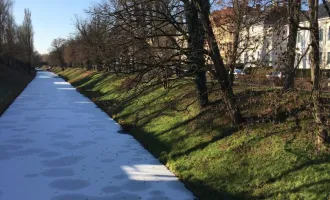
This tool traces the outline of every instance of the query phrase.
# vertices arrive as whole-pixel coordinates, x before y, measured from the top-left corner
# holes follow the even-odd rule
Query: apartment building
[[[240,61],[244,63],[244,67],[264,67],[283,68],[286,61],[284,56],[287,46],[287,39],[290,33],[289,32],[288,26],[284,16],[286,15],[286,7],[277,5],[269,9],[269,11],[264,13],[264,16],[261,21],[255,23],[241,33],[240,40],[242,41],[240,48],[243,53],[240,57]],[[320,45],[321,69],[330,69],[330,18],[323,4],[321,4],[319,8],[319,23]],[[297,38],[296,53],[296,60],[295,65],[301,69],[309,69],[310,65],[309,52],[310,34],[309,30],[299,30]],[[309,22],[302,16],[300,24],[301,27],[309,27]]]
[[[330,69],[330,20],[329,15],[325,8],[325,7],[322,3],[319,8],[318,18],[319,24],[319,37],[320,59],[320,65],[321,69]],[[301,30],[298,32],[297,41],[297,49],[296,47],[297,53],[296,60],[296,64],[299,64],[299,68],[304,69],[309,69],[310,67],[310,62],[308,48],[310,41],[310,32],[307,30]],[[309,22],[305,20],[300,23],[300,26],[305,27],[309,27]],[[328,1],[328,5],[330,6],[330,4]]]
[[[261,15],[253,21],[249,22],[246,28],[240,34],[240,40],[241,42],[239,47],[241,52],[240,62],[244,63],[244,67],[272,67],[277,68],[282,66],[284,61],[283,56],[286,50],[287,39],[288,33],[288,27],[285,22],[286,9],[284,6],[280,6],[276,5],[263,11]]]
[[[228,7],[221,10],[214,11],[211,16],[211,21],[213,29],[214,34],[216,38],[217,43],[224,61],[224,63],[228,63],[229,62],[229,58],[233,47],[233,42],[234,38],[233,33],[233,23],[232,23],[234,16],[234,12],[233,8],[229,7]]]

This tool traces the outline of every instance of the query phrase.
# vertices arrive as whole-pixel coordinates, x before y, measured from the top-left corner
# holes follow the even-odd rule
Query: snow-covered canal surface
[[[118,133],[120,126],[92,103],[89,99],[81,95],[68,83],[51,72],[40,71],[37,76],[0,118],[0,200],[123,200],[163,200],[167,199],[180,200],[191,200],[195,197],[172,173],[146,150],[130,135]]]

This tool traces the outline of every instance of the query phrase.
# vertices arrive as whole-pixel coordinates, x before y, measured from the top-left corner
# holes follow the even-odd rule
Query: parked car
[[[235,78],[237,78],[237,77],[242,75],[246,75],[246,73],[242,70],[238,69],[234,69],[234,73],[233,73]],[[230,70],[229,73],[227,74],[230,74]]]
[[[193,69],[189,68],[185,68],[182,70],[178,70],[181,72],[179,72],[181,75],[182,76],[188,77],[193,76],[195,71]]]
[[[280,79],[285,77],[285,74],[283,72],[279,71],[276,71],[272,72],[266,75],[267,78],[280,78]]]

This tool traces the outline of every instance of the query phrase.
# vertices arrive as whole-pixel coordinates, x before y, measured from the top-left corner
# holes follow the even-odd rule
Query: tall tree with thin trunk
[[[311,47],[310,57],[311,63],[311,69],[313,73],[312,81],[313,83],[312,100],[313,98],[314,115],[315,121],[318,127],[317,134],[317,142],[319,149],[324,143],[328,142],[329,138],[328,131],[326,123],[327,123],[326,116],[324,112],[324,107],[322,104],[321,96],[320,77],[320,61],[319,40],[319,36],[318,13],[318,9],[319,7],[318,0],[308,0],[309,6],[310,33]]]
[[[296,0],[288,0],[287,8],[288,10],[288,19],[289,33],[287,46],[286,57],[286,64],[285,68],[287,76],[284,83],[284,90],[288,90],[292,88],[294,88],[294,81],[296,68],[295,67],[296,49],[299,21],[300,12],[301,6],[301,2]]]
[[[234,12],[233,28],[232,32],[233,34],[233,45],[232,49],[230,53],[229,66],[230,64],[230,80],[231,84],[233,84],[234,78],[234,72],[235,66],[238,56],[239,41],[240,33],[242,30],[244,16],[247,14],[247,10],[248,0],[233,0],[232,3],[233,8]]]
[[[220,86],[222,94],[223,94],[227,110],[234,124],[238,125],[243,122],[243,118],[241,114],[239,106],[237,102],[236,97],[233,91],[232,85],[226,72],[224,63],[218,47],[214,33],[211,24],[210,17],[209,19],[210,14],[211,6],[209,1],[201,0],[192,0],[198,9],[204,29],[206,33],[207,42],[209,46],[212,60],[214,64],[215,71],[214,74]]]
[[[188,46],[189,50],[188,59],[190,64],[190,68],[194,71],[195,78],[195,82],[199,96],[199,101],[202,108],[209,102],[208,97],[206,81],[206,71],[204,53],[203,54],[204,47],[205,33],[202,26],[200,18],[199,18],[197,9],[195,5],[190,1],[185,1],[185,6],[186,18],[188,29]]]
[[[33,44],[34,40],[34,34],[31,16],[31,12],[29,9],[25,9],[24,12],[25,13],[24,20],[22,25],[23,37],[23,43],[24,49],[26,56],[25,56],[27,64],[28,64],[28,69],[29,73],[31,73],[32,67],[32,58],[34,50]]]
[[[51,45],[51,50],[54,54],[58,64],[59,64],[63,71],[64,69],[64,64],[65,66],[64,57],[64,47],[66,40],[62,38],[56,38],[58,39],[54,39]]]
[[[0,56],[7,55],[8,57],[9,50],[12,46],[12,39],[13,33],[16,32],[12,29],[14,21],[13,18],[12,10],[13,4],[12,0],[0,0]]]

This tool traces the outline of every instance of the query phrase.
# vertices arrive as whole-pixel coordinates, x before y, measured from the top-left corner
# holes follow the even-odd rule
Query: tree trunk
[[[326,126],[327,121],[326,120],[326,116],[324,112],[324,107],[322,103],[321,97],[320,78],[320,62],[319,39],[318,15],[318,0],[308,0],[309,4],[310,12],[309,10],[310,24],[310,29],[311,51],[310,55],[311,59],[311,69],[314,76],[312,80],[313,82],[313,89],[312,96],[314,108],[314,116],[315,122],[318,127],[317,134],[317,144],[319,149],[324,144],[328,141],[328,130]]]
[[[234,81],[234,73],[235,67],[237,56],[238,45],[239,35],[239,31],[235,31],[234,34],[233,40],[233,44],[232,51],[230,53],[230,59],[229,63],[230,69],[229,79],[231,84],[233,85]],[[239,28],[240,27],[236,26],[235,30],[239,30]]]
[[[29,75],[32,75],[32,65],[31,67],[32,64],[31,59],[32,55],[31,54],[31,50],[29,46],[28,55],[28,71]]]
[[[287,48],[286,55],[286,59],[285,64],[286,62],[286,68],[285,68],[287,76],[286,77],[283,88],[284,90],[288,90],[294,88],[294,82],[296,67],[295,69],[295,64],[296,52],[295,54],[297,39],[300,10],[301,6],[300,1],[293,0],[289,0],[288,3],[289,23],[289,32]]]
[[[233,0],[233,7],[235,15],[234,17],[235,17],[232,23],[234,24],[234,28],[233,30],[229,30],[233,32],[233,44],[232,48],[230,52],[230,61],[229,59],[230,72],[229,79],[231,84],[233,84],[235,76],[234,78],[234,74],[235,66],[237,59],[238,55],[239,41],[240,33],[243,22],[243,18],[246,12],[247,6],[246,8],[247,3],[246,0]]]
[[[188,47],[190,50],[188,54],[188,59],[190,63],[190,67],[194,72],[196,88],[197,88],[200,106],[203,107],[208,104],[208,97],[206,81],[206,75],[205,60],[203,52],[204,48],[204,42],[205,34],[203,29],[201,23],[200,19],[198,17],[198,13],[197,9],[193,3],[186,1],[185,4],[186,16],[188,28],[189,39],[188,43]]]
[[[194,0],[194,3],[198,6],[200,13],[201,11],[201,16],[203,24],[207,37],[207,41],[212,55],[212,59],[214,64],[215,70],[215,74],[218,82],[219,82],[222,94],[223,94],[228,113],[230,116],[234,124],[238,125],[242,123],[243,119],[235,96],[227,74],[226,72],[224,63],[218,47],[214,33],[211,24],[209,17],[210,11],[210,2],[203,0]]]

